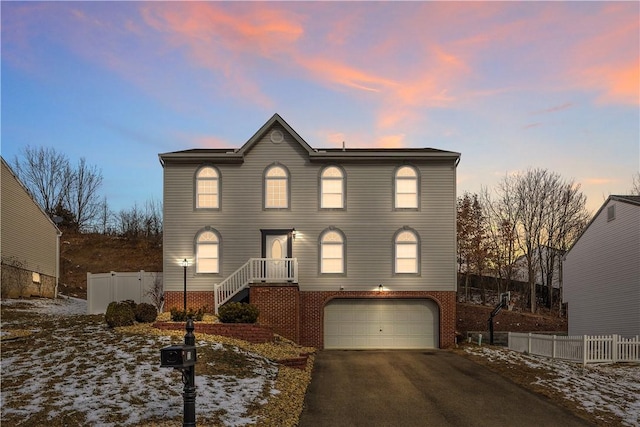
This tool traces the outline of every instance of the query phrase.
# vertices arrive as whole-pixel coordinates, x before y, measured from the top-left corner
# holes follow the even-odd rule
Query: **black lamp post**
[[[183,389],[183,406],[184,410],[183,417],[183,427],[196,427],[196,417],[195,404],[196,398],[195,375],[195,365],[185,367],[182,372],[184,388]],[[184,337],[185,348],[194,348],[194,359],[195,357],[195,336],[193,332],[195,328],[193,320],[190,316],[186,322],[185,328],[187,332]]]
[[[184,287],[183,294],[183,308],[185,315],[187,311],[187,268],[189,264],[186,258],[180,263],[183,267],[183,283]]]

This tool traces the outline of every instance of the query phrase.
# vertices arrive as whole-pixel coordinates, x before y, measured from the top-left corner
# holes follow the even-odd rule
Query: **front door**
[[[262,230],[263,236],[263,258],[266,258],[265,265],[266,281],[273,281],[288,280],[289,261],[284,259],[291,258],[291,248],[290,244],[291,234],[290,230]]]
[[[266,256],[267,280],[272,281],[270,280],[286,279],[286,263],[284,258],[286,258],[288,242],[288,236],[286,235],[268,235],[266,238]]]

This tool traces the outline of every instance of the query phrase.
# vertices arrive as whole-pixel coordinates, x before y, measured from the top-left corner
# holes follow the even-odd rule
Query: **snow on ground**
[[[603,410],[614,414],[622,419],[624,425],[633,426],[640,426],[640,366],[636,364],[598,365],[589,365],[585,367],[575,363],[557,359],[552,359],[524,354],[509,350],[484,347],[467,347],[465,351],[485,358],[490,361],[500,361],[515,365],[523,364],[532,368],[544,370],[551,374],[538,379],[536,384],[559,392],[567,399],[575,402],[592,414],[595,410]]]
[[[47,314],[60,316],[87,315],[87,300],[70,297],[60,295],[58,299],[3,299],[1,304],[5,306],[28,305],[28,308],[17,309],[23,311],[37,312],[43,314]]]
[[[183,411],[181,372],[172,369],[159,367],[160,348],[176,343],[174,338],[162,336],[122,335],[107,327],[105,323],[94,317],[68,317],[86,313],[86,301],[70,298],[55,300],[2,300],[2,305],[15,306],[21,310],[23,304],[30,304],[30,310],[49,315],[46,321],[55,323],[50,334],[34,334],[30,339],[30,352],[20,351],[18,346],[3,346],[2,358],[1,421],[29,425],[34,414],[53,420],[78,412],[85,415],[88,425],[113,426],[142,424],[151,420],[181,419]],[[254,367],[253,376],[242,378],[221,375],[201,377],[196,370],[196,412],[198,419],[217,412],[225,426],[240,426],[255,423],[256,419],[246,414],[251,406],[264,403],[264,393],[278,393],[274,388],[278,366],[260,356],[250,355]],[[3,320],[2,328],[28,328],[38,332],[44,327],[32,320],[30,324]],[[220,348],[220,344],[200,341],[198,347]]]

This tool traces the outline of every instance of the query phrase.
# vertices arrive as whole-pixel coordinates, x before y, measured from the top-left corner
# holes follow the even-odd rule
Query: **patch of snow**
[[[0,394],[2,403],[1,413],[3,421],[8,415],[21,417],[27,425],[29,417],[48,408],[47,417],[52,420],[72,411],[84,414],[88,425],[121,426],[144,423],[148,421],[181,418],[183,412],[182,383],[180,371],[159,367],[160,348],[175,343],[175,338],[164,336],[120,335],[102,323],[91,322],[88,318],[77,317],[77,324],[55,320],[59,325],[52,334],[34,336],[36,351],[22,352],[15,348],[3,349],[1,364],[3,384]],[[247,353],[255,367],[253,376],[249,378],[199,375],[196,367],[196,414],[199,420],[210,414],[219,414],[225,426],[241,426],[256,423],[256,418],[246,415],[254,405],[264,403],[263,393],[273,394],[278,368],[274,363],[260,356]],[[59,300],[3,300],[2,305],[28,303],[33,311],[58,316],[75,316],[86,313],[86,301],[70,298]],[[221,350],[222,344],[198,341],[198,346]],[[12,321],[11,327],[21,326]],[[50,397],[54,392],[55,400]]]
[[[550,378],[539,378],[536,384],[559,392],[567,399],[575,402],[592,414],[596,409],[612,413],[621,418],[624,425],[631,426],[640,426],[640,365],[588,365],[584,367],[580,364],[562,360],[534,356],[504,349],[497,349],[485,347],[468,347],[464,350],[471,354],[481,356],[490,361],[500,361],[515,365],[523,364],[532,368],[545,370],[552,374]]]
[[[44,314],[60,316],[65,316],[86,315],[87,311],[87,301],[85,300],[71,297],[61,296],[56,299],[3,299],[0,303],[4,306],[25,305],[25,304],[31,307],[27,309],[17,309],[17,311],[29,311]]]

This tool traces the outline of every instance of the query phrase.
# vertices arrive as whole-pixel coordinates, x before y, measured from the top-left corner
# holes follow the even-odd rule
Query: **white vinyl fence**
[[[97,274],[87,273],[87,314],[104,314],[109,303],[115,301],[132,300],[138,303],[145,302],[154,304],[147,292],[153,287],[155,282],[159,280],[161,285],[163,276],[161,272],[147,272],[143,271],[135,272],[112,272],[108,273],[101,273]]]
[[[512,350],[532,354],[578,362],[583,364],[594,363],[640,362],[640,337],[626,338],[617,335],[601,336],[568,336],[540,335],[528,333],[514,333],[510,332],[508,338],[508,347]]]

